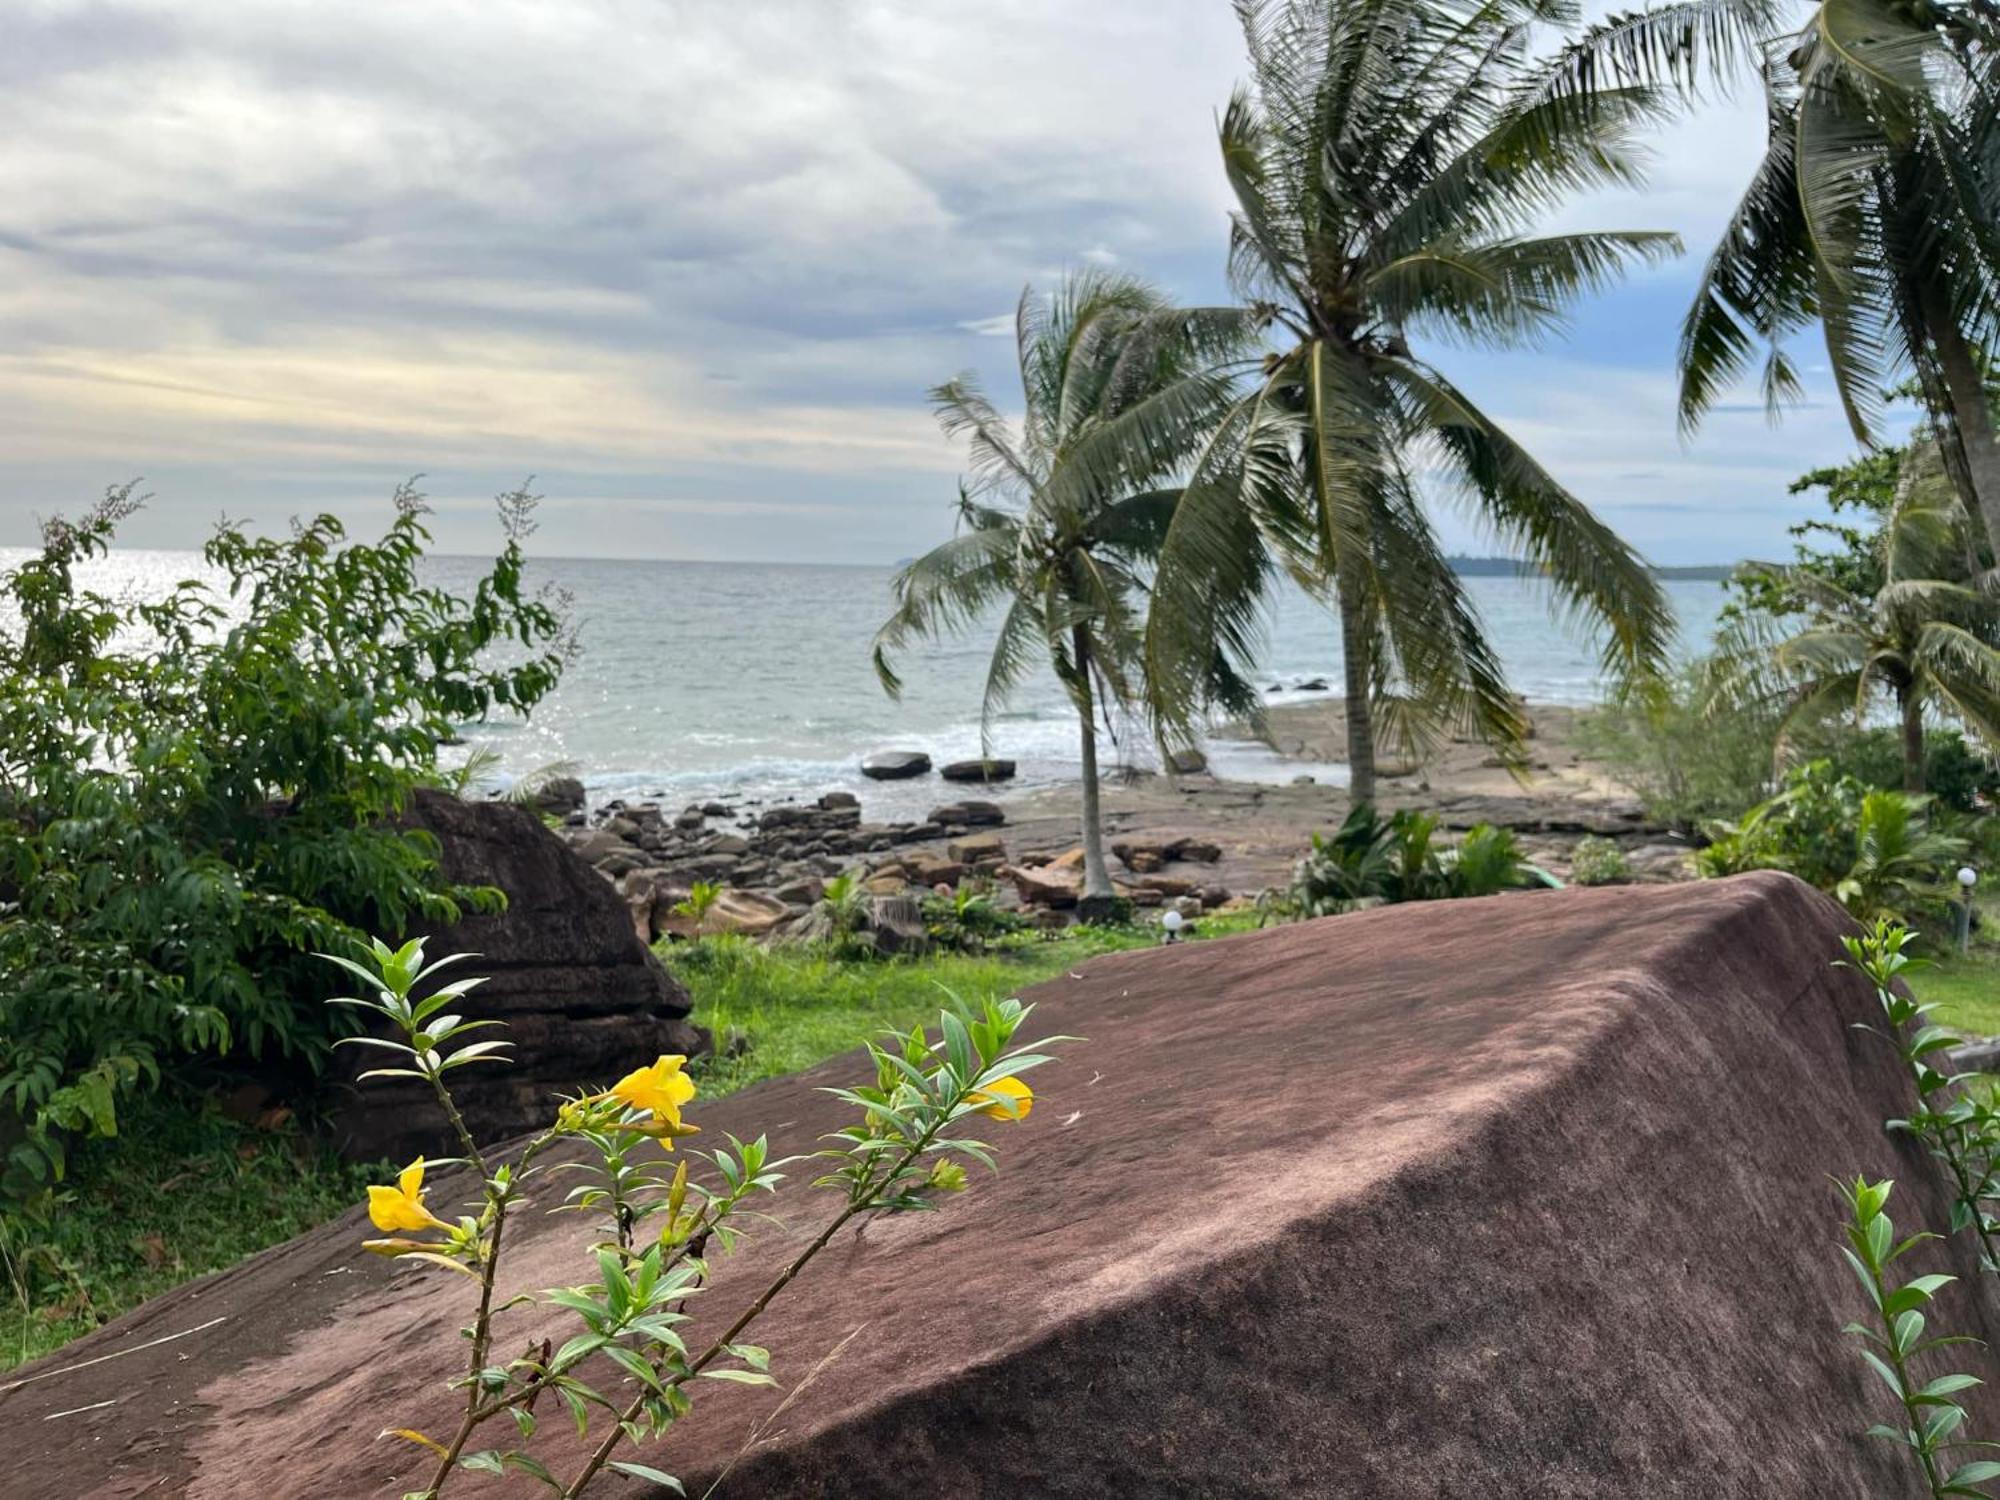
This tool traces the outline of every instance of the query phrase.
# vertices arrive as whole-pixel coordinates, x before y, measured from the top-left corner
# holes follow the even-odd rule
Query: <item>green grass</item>
[[[253,1252],[324,1222],[363,1197],[364,1184],[379,1177],[381,1167],[343,1162],[289,1124],[266,1130],[227,1118],[210,1097],[166,1091],[121,1108],[119,1137],[76,1146],[56,1205],[44,1222],[0,1218],[0,1269],[6,1272],[7,1307],[0,1329],[0,1370],[42,1355],[178,1284],[234,1264]]]
[[[695,997],[694,1021],[712,1030],[721,1052],[735,1033],[746,1044],[738,1055],[701,1060],[695,1073],[704,1096],[715,1098],[765,1078],[796,1072],[887,1031],[932,1022],[954,996],[971,1006],[1062,974],[1090,956],[1158,943],[1158,931],[1141,929],[1071,929],[1058,938],[1016,937],[985,956],[949,955],[871,963],[839,962],[804,950],[764,949],[741,939],[708,939],[663,950],[663,957]],[[1199,925],[1203,937],[1246,928],[1248,918],[1206,918]]]
[[[1921,1000],[1936,1003],[1939,1008],[1931,1017],[1939,1024],[1967,1034],[2000,1035],[2000,897],[1980,901],[1981,922],[1968,954],[1956,954],[1948,941],[1926,948],[1932,964],[1910,976],[1911,991]]]

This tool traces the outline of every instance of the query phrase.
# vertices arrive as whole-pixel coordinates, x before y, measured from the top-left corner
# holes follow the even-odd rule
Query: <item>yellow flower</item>
[[[396,1187],[370,1186],[368,1190],[370,1219],[377,1228],[386,1232],[421,1230],[431,1228],[448,1230],[452,1227],[432,1214],[424,1204],[422,1186],[425,1164],[424,1159],[420,1157],[399,1175]]]
[[[979,1112],[998,1120],[1011,1121],[1025,1119],[1031,1111],[1033,1100],[1033,1090],[1016,1077],[1006,1076],[972,1093],[971,1099],[989,1101]]]
[[[681,1124],[680,1107],[695,1097],[696,1085],[681,1071],[686,1059],[683,1055],[662,1055],[651,1065],[629,1073],[609,1090],[610,1094],[632,1108],[650,1113],[659,1121],[679,1131]]]

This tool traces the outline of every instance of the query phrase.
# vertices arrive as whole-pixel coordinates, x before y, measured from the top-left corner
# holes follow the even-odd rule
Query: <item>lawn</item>
[[[1988,897],[1980,903],[1980,925],[1969,952],[1959,956],[1947,943],[1930,952],[1931,965],[1910,976],[1912,991],[1922,1000],[1939,1004],[1932,1018],[1939,1024],[1967,1034],[2000,1035],[2000,897]]]
[[[705,1096],[718,1097],[762,1079],[798,1071],[893,1028],[906,1032],[920,1022],[932,1023],[953,997],[973,1007],[1063,973],[1089,957],[1159,942],[1157,929],[1071,929],[1058,938],[1018,937],[986,955],[948,955],[875,963],[843,963],[806,950],[765,949],[739,939],[714,939],[663,950],[663,956],[696,998],[694,1020],[714,1032],[721,1055],[698,1064],[697,1078]],[[1250,919],[1238,916],[1203,920],[1198,937],[1246,929]]]

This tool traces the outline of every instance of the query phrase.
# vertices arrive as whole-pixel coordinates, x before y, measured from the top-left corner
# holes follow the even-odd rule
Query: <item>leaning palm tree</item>
[[[1906,454],[1897,499],[1877,540],[1882,584],[1872,596],[1856,595],[1816,568],[1768,565],[1763,567],[1795,609],[1783,618],[1753,612],[1732,623],[1718,642],[1727,666],[1720,691],[1736,701],[1760,700],[1783,706],[1777,751],[1782,757],[1797,729],[1843,714],[1862,721],[1884,700],[1893,705],[1901,731],[1905,790],[1925,791],[1925,715],[1954,718],[1989,745],[2000,745],[2000,610],[1975,582],[1979,563],[1969,555],[1970,532],[1977,526],[1944,476],[1934,443],[1919,443]]]
[[[1574,19],[1565,7],[1522,0],[1238,0],[1253,72],[1221,119],[1222,156],[1234,199],[1232,278],[1277,335],[1260,384],[1226,414],[1163,544],[1147,652],[1161,723],[1185,733],[1194,722],[1199,676],[1187,670],[1219,641],[1234,654],[1251,651],[1264,580],[1286,570],[1338,606],[1353,798],[1373,800],[1376,717],[1402,736],[1469,730],[1517,754],[1524,725],[1477,614],[1439,546],[1427,503],[1438,494],[1454,499],[1547,579],[1561,607],[1603,628],[1607,665],[1625,674],[1662,660],[1672,620],[1658,584],[1641,559],[1423,354],[1423,340],[1510,347],[1554,330],[1574,299],[1678,247],[1672,234],[1644,232],[1533,233],[1535,224],[1581,189],[1636,181],[1635,130],[1667,109],[1671,93],[1618,78],[1688,67],[1687,38],[1736,25],[1726,4],[1628,16],[1545,57],[1532,48],[1538,27]]]
[[[1982,367],[2000,332],[2000,21],[1983,0],[1823,0],[1797,33],[1772,44],[1763,70],[1768,120],[1767,152],[1706,267],[1679,346],[1682,424],[1689,431],[1719,396],[1760,361],[1764,397],[1773,411],[1801,393],[1797,371],[1783,344],[1787,336],[1818,321],[1837,388],[1856,436],[1872,444],[1882,388],[1912,371],[1946,440],[1944,454],[1960,499],[1981,520],[1988,545],[2000,545],[2000,451]]]
[[[1048,661],[1075,709],[1080,729],[1085,906],[1091,910],[1114,896],[1103,847],[1097,750],[1099,726],[1140,699],[1136,667],[1153,556],[1181,494],[1176,478],[1213,428],[1233,392],[1233,371],[1254,331],[1249,317],[1235,309],[1178,309],[1135,278],[1088,271],[1069,277],[1052,298],[1023,293],[1016,316],[1016,347],[1026,415],[1016,432],[969,375],[937,387],[932,394],[944,430],[969,442],[972,472],[959,490],[957,535],[901,570],[893,584],[896,608],[875,638],[877,673],[892,696],[901,686],[890,659],[913,640],[970,628],[998,614],[997,634],[983,693],[982,736],[1037,660]],[[1254,701],[1254,690],[1213,650],[1197,666],[1196,696],[1240,710]]]

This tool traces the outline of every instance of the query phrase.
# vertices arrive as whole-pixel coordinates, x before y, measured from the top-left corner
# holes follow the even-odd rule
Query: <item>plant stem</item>
[[[813,1241],[792,1260],[720,1336],[684,1370],[665,1382],[664,1389],[679,1388],[716,1360],[850,1220],[874,1207],[885,1185],[895,1181],[902,1170],[921,1155],[969,1091],[962,1087],[952,1104],[939,1111],[938,1118],[863,1197],[851,1202],[822,1229]],[[574,1500],[601,1470],[625,1434],[625,1424],[637,1416],[649,1393],[642,1388],[595,1450],[581,1473],[562,1493],[562,1500]]]

